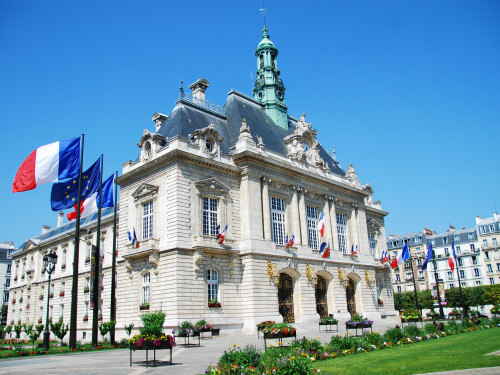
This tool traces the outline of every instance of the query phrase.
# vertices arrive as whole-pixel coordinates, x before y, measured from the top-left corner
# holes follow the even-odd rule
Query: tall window
[[[49,307],[49,318],[51,321],[53,314],[53,307],[51,304]]]
[[[467,237],[468,235],[468,240],[473,240],[473,234],[472,233],[468,233]]]
[[[279,198],[275,197],[271,197],[272,228],[273,230],[272,234],[273,236],[273,241],[277,244],[284,245],[285,229],[285,206],[284,199]]]
[[[456,246],[455,251],[456,249],[456,254],[461,254],[461,250],[460,246]]]
[[[90,261],[91,257],[92,245],[89,241],[87,244],[86,261]]]
[[[39,311],[39,320],[42,320],[43,318],[43,308],[44,307],[40,306]]]
[[[375,253],[377,243],[375,233],[371,232],[370,231],[369,235],[370,251],[372,256],[376,254]],[[417,248],[417,252],[420,252],[420,248]]]
[[[344,214],[338,213],[336,215],[337,226],[339,249],[343,254],[347,253],[346,232],[346,218]]]
[[[203,235],[212,236],[216,236],[217,218],[218,204],[218,200],[213,198],[203,197]]]
[[[66,265],[67,255],[67,251],[65,250],[63,250],[62,259],[62,265]]]
[[[488,273],[492,273],[493,271],[492,265],[491,264],[487,264],[487,271]]]
[[[474,277],[480,277],[480,272],[479,268],[475,268],[474,271]]]
[[[89,308],[89,302],[85,302],[84,305],[84,316],[87,316],[88,318]]]
[[[148,272],[143,275],[142,281],[141,298],[141,304],[151,303],[150,302],[150,273]]]
[[[448,271],[447,274],[447,279],[449,280],[453,280],[453,273],[450,271]]]
[[[63,319],[64,315],[64,306],[62,303],[60,306],[59,312],[60,312],[59,316],[61,320]]]
[[[491,283],[492,285],[495,284],[494,280],[495,279],[491,277],[492,278],[489,278],[490,285]]]
[[[460,240],[460,239],[459,235],[454,235],[454,240],[455,242],[459,242]]]
[[[219,284],[218,273],[216,270],[210,269],[206,271],[207,293],[207,295],[208,301],[212,300],[216,299],[215,300],[219,301]]]
[[[458,258],[458,265],[461,267],[463,267],[463,258]]]
[[[149,202],[143,204],[143,237],[142,235],[143,240],[153,237],[153,201],[149,201]]]
[[[306,206],[307,218],[308,241],[309,247],[316,250],[318,249],[318,232],[317,228],[318,222],[318,215],[317,208],[312,206]]]
[[[465,270],[459,270],[459,274],[461,279],[465,279]]]
[[[493,246],[497,246],[499,244],[497,242],[497,238],[493,238],[492,240]]]
[[[400,275],[398,274],[396,274],[396,282],[400,282],[401,280],[400,279]]]
[[[488,242],[487,239],[484,239],[483,242],[483,246],[486,247],[488,246]]]
[[[485,234],[486,230],[485,226],[480,226],[479,228],[480,234]]]

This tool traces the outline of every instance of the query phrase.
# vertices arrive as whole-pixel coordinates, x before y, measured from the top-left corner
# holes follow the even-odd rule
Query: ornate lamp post
[[[53,251],[43,256],[43,268],[42,273],[48,272],[48,291],[47,306],[46,321],[46,325],[43,338],[43,342],[44,350],[47,351],[49,350],[49,339],[50,335],[49,328],[49,309],[50,289],[51,275],[55,268],[57,261],[58,255]]]

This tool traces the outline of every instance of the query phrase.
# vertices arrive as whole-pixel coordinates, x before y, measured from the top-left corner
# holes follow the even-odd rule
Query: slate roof
[[[288,151],[283,139],[294,132],[298,120],[288,116],[288,129],[284,129],[276,125],[271,118],[267,115],[263,106],[252,98],[235,90],[231,90],[224,106],[224,114],[218,113],[195,103],[185,98],[180,98],[172,112],[160,128],[157,133],[170,139],[177,136],[188,138],[195,130],[205,128],[212,123],[224,140],[221,145],[221,152],[228,155],[231,149],[237,142],[242,119],[246,119],[248,125],[254,141],[258,143],[257,136],[261,136],[266,149],[279,154],[286,156]],[[320,144],[319,149],[321,157],[327,162],[331,172],[344,177],[345,173],[336,161],[328,153]]]

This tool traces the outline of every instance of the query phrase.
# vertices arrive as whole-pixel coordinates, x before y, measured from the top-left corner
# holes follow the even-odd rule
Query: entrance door
[[[284,322],[290,323],[294,322],[293,292],[293,286],[292,279],[288,274],[281,273],[279,279],[278,291],[279,313],[283,316]]]
[[[315,287],[316,305],[316,309],[321,318],[328,316],[328,311],[326,291],[327,291],[326,284],[326,280],[322,277],[318,275],[317,278],[317,283]]]
[[[352,316],[356,314],[355,292],[355,287],[353,279],[349,279],[348,286],[347,284],[346,291],[347,307],[348,311],[351,315]]]

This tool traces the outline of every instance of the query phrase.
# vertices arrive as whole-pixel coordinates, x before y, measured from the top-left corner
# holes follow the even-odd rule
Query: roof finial
[[[262,8],[258,10],[262,13],[263,17],[264,28],[266,28],[266,21],[265,17],[266,13],[264,2],[264,0],[262,2]]]
[[[179,93],[179,99],[182,99],[184,96],[183,83],[182,79],[180,82]]]

